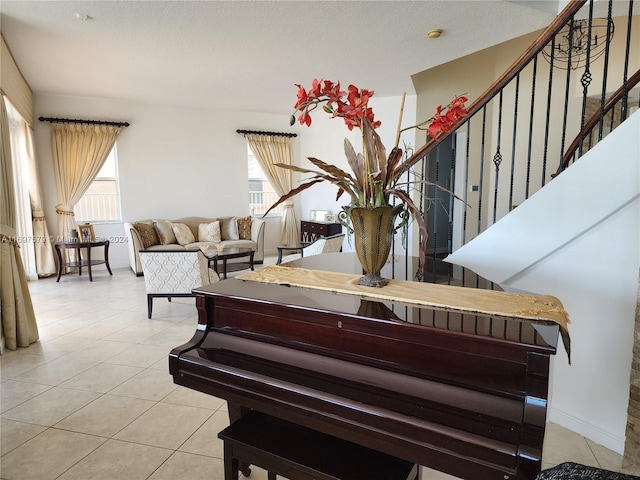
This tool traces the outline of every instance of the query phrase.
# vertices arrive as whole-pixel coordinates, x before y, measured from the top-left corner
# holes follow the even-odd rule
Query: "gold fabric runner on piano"
[[[504,318],[556,322],[560,327],[561,337],[570,362],[570,339],[568,331],[569,316],[558,298],[546,295],[532,295],[421,282],[389,279],[389,284],[381,288],[366,287],[356,284],[361,275],[279,266],[267,266],[267,267],[236,276],[239,279],[326,291],[334,293],[356,296],[362,299],[377,301],[387,301],[442,310]]]
[[[566,331],[570,319],[560,300],[552,296],[541,296],[419,282],[390,279],[387,286],[379,288],[361,286],[356,283],[361,275],[348,274],[281,266],[268,266],[235,277],[241,279],[327,291],[342,294],[353,295],[369,300],[399,302],[412,305],[472,314],[479,314],[496,317],[549,321],[557,323]]]

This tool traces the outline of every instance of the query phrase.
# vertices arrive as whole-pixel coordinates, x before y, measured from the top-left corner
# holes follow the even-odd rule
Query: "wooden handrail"
[[[468,115],[461,123],[456,126],[457,129],[469,120],[472,116],[483,108],[489,101],[512,81],[529,63],[551,40],[580,9],[588,0],[571,0],[567,5],[552,22],[517,60],[474,101],[468,109]],[[406,171],[439,144],[451,135],[456,130],[451,131],[439,137],[428,142],[423,146],[416,150],[412,156],[408,159],[404,167]]]
[[[623,95],[640,83],[640,70],[637,70],[627,81],[626,86],[622,86],[607,99],[603,111],[597,111],[586,121],[582,129],[575,138],[568,148],[566,152],[563,156],[563,160],[561,165],[553,176],[556,176],[567,167],[572,156],[574,155],[580,144],[603,117],[613,109],[618,102],[622,99]]]

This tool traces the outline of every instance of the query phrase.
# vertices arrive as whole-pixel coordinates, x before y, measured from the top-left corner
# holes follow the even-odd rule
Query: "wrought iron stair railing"
[[[579,147],[572,153],[574,142],[566,149],[567,138],[588,138],[592,122],[602,123],[601,119],[615,105],[624,105],[625,115],[633,99],[630,94],[638,82],[637,73],[628,78],[628,70],[639,68],[640,46],[632,41],[640,23],[639,15],[634,13],[634,2],[581,0],[571,0],[565,8],[518,59],[470,105],[468,117],[454,130],[416,150],[409,160],[415,168],[422,168],[422,176],[429,177],[429,161],[436,161],[437,178],[430,178],[443,186],[463,185],[460,191],[452,190],[470,205],[455,219],[453,199],[445,206],[448,223],[448,228],[428,228],[430,237],[446,236],[448,253],[453,252],[454,246],[467,243],[542,187],[567,165],[566,156],[576,159],[585,149]],[[443,146],[460,136],[464,139],[464,152],[456,152],[451,175],[437,165],[442,159]],[[587,119],[587,105],[593,101],[601,106],[597,120]],[[582,35],[579,46],[572,43],[578,34]],[[435,256],[439,253],[435,247],[428,252]],[[421,196],[430,197],[429,191],[422,191]],[[621,85],[612,96],[607,93]],[[456,182],[456,174],[465,177]],[[473,186],[473,199],[468,193]]]
[[[630,99],[629,92],[633,90],[640,82],[640,69],[630,77],[625,85],[623,85],[606,100],[606,102],[598,101],[598,108],[586,122],[580,132],[569,146],[564,154],[562,163],[556,172],[553,176],[557,175],[590,149],[610,132],[627,118],[629,109]],[[640,98],[635,98],[636,107],[639,102]]]

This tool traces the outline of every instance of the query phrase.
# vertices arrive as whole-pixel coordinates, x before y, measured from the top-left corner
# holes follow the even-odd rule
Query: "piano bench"
[[[568,480],[579,479],[602,480],[628,480],[639,479],[640,477],[618,473],[594,467],[587,466],[570,462],[566,462],[542,471],[536,478],[536,480]]]
[[[268,480],[276,480],[277,475],[294,480],[418,480],[418,466],[412,463],[305,427],[254,411],[251,411],[220,432],[218,436],[224,443],[224,458],[225,480],[239,480],[239,465],[241,461],[258,466],[268,471]]]

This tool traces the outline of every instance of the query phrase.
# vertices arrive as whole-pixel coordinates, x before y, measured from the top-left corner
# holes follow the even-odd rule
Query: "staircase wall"
[[[450,255],[446,260],[469,268],[509,290],[554,295],[562,301],[571,318],[572,366],[560,346],[552,367],[549,420],[575,431],[606,447],[622,454],[624,449],[634,329],[640,260],[640,112],[636,112],[577,162],[518,207],[470,242]]]

